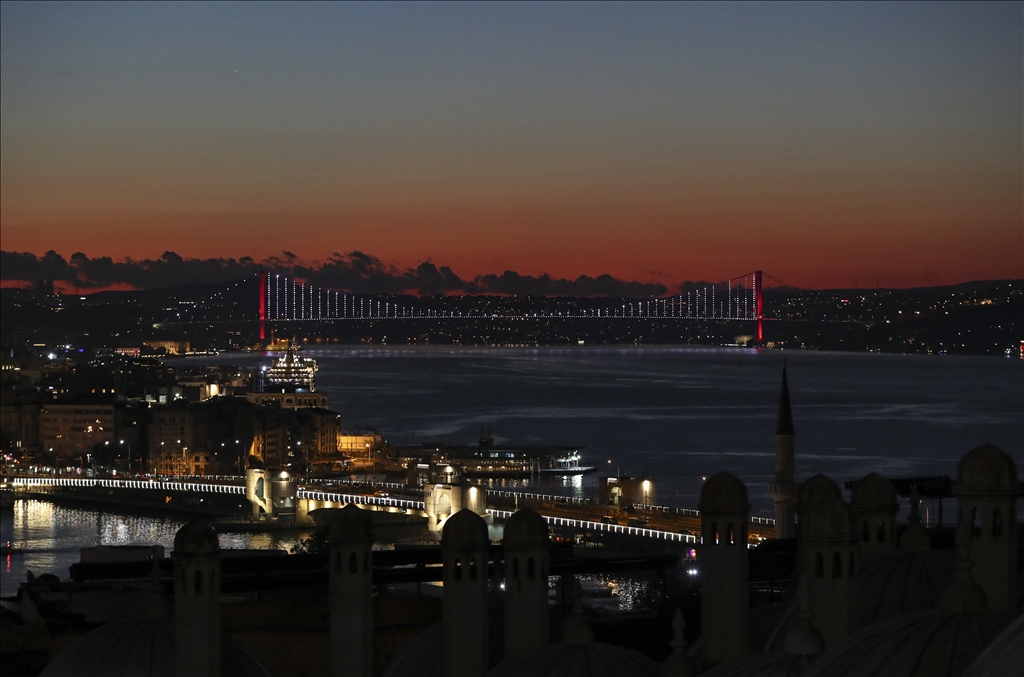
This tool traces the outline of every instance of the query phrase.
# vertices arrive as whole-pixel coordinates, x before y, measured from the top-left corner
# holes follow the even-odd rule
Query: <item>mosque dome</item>
[[[892,483],[877,473],[873,472],[854,484],[851,497],[851,505],[856,512],[883,512],[891,514],[895,513],[898,508],[895,489]]]
[[[979,493],[1012,496],[1019,492],[1018,477],[1015,462],[1007,453],[991,444],[985,443],[973,449],[963,456],[958,464],[957,482],[954,488],[958,495]]]
[[[201,520],[195,520],[186,524],[177,531],[174,540],[174,556],[211,554],[219,552],[219,540],[215,527],[209,521]]]
[[[505,522],[502,545],[507,548],[530,548],[543,547],[548,543],[549,531],[547,524],[540,514],[529,508],[521,508],[511,515]]]
[[[159,677],[175,677],[174,634],[173,619],[127,619],[106,624],[90,632],[67,647],[48,664],[40,677],[107,677],[111,675],[123,675]],[[270,677],[271,672],[237,640],[221,634],[221,677]]]
[[[1024,654],[1024,615],[1017,617],[993,642],[989,644],[967,668],[963,673],[963,677],[1024,677],[1024,663],[1021,659]]]
[[[744,483],[732,474],[726,471],[722,471],[708,479],[702,486],[700,508],[701,512],[714,513],[730,513],[749,510],[748,494]]]
[[[858,627],[864,627],[893,616],[905,613],[937,609],[944,592],[956,580],[955,555],[947,551],[926,550],[913,552],[897,551],[865,556],[859,560],[857,567],[858,609]]]
[[[663,666],[635,650],[604,643],[572,644],[559,643],[545,646],[523,658],[508,660],[487,671],[487,677],[621,677],[625,675],[640,677],[661,677]]]
[[[830,677],[882,675],[902,675],[908,677],[931,675],[961,675],[966,668],[1000,633],[1010,620],[1010,614],[1003,612],[988,612],[949,614],[938,611],[927,611],[900,615],[877,623],[858,632],[820,656],[805,674],[809,677],[816,676]]]
[[[446,521],[442,530],[441,543],[442,547],[470,547],[477,548],[486,546],[489,542],[487,525],[483,518],[470,510],[462,509],[455,513]]]
[[[361,509],[354,504],[350,503],[331,514],[328,529],[328,539],[329,543],[362,542],[373,542],[372,520],[368,511]]]

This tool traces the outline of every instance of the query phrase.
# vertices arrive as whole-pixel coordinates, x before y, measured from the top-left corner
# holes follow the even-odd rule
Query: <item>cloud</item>
[[[592,277],[584,275],[574,279],[556,278],[549,275],[531,276],[508,270],[500,274],[482,275],[470,280],[462,278],[447,266],[438,266],[429,259],[412,268],[400,269],[364,252],[333,253],[327,260],[309,265],[300,263],[294,253],[287,252],[258,261],[250,257],[232,258],[185,258],[170,250],[155,259],[124,259],[117,262],[110,257],[92,257],[80,252],[73,253],[68,261],[52,250],[39,257],[32,253],[0,251],[0,277],[5,281],[23,281],[52,280],[74,284],[83,289],[98,289],[124,285],[140,289],[160,288],[190,284],[208,284],[231,281],[264,271],[293,276],[318,286],[358,293],[475,294],[558,296],[614,296],[637,297],[665,295],[670,290],[661,284],[621,280],[607,274]]]

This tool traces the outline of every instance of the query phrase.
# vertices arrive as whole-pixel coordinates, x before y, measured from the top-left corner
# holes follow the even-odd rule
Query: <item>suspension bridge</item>
[[[763,281],[767,277],[782,285],[777,278],[758,270],[718,283],[709,284],[667,297],[643,299],[588,299],[586,303],[552,304],[526,311],[508,303],[505,308],[482,307],[474,309],[439,307],[435,299],[408,297],[404,299],[352,293],[314,285],[291,276],[267,272],[260,273],[259,302],[260,339],[267,339],[269,325],[279,323],[335,321],[340,320],[402,320],[480,318],[503,319],[615,319],[720,320],[756,322],[756,340],[762,342],[765,316]]]

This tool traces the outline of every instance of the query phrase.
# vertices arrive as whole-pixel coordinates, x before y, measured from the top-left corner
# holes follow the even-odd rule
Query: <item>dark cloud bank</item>
[[[294,276],[316,285],[358,293],[397,293],[406,292],[429,295],[442,293],[644,297],[665,295],[671,291],[664,285],[620,280],[606,274],[595,277],[581,276],[573,280],[541,276],[522,275],[514,271],[479,276],[471,280],[462,279],[448,267],[425,261],[414,268],[400,269],[386,264],[376,257],[357,251],[333,255],[321,264],[303,265],[290,251],[259,262],[249,257],[231,258],[187,259],[169,251],[156,259],[114,261],[111,257],[91,258],[82,253],[74,253],[68,261],[52,250],[40,257],[32,253],[0,251],[0,276],[3,280],[24,281],[50,280],[76,284],[83,289],[95,289],[124,284],[141,289],[232,281],[264,270]]]

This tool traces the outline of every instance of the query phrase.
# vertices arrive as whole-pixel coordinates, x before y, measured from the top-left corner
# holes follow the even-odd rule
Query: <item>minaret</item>
[[[795,502],[797,487],[794,481],[794,431],[788,386],[787,374],[785,365],[783,369],[775,436],[776,460],[775,481],[769,484],[769,492],[775,504],[775,537],[781,539],[795,538]]]
[[[960,461],[954,490],[958,505],[958,524],[967,524],[970,541],[970,559],[974,564],[974,578],[985,592],[991,609],[999,611],[1013,611],[1017,597],[1016,583],[1017,531],[1016,498],[1019,491],[1018,477],[1014,460],[1002,450],[990,444],[984,444],[968,452]]]
[[[891,551],[895,546],[894,516],[898,509],[895,489],[891,483],[879,474],[872,472],[854,485],[851,498],[851,504],[856,520],[855,525],[860,537],[859,555],[863,556]]]
[[[484,519],[471,510],[463,509],[452,515],[444,524],[441,537],[441,546],[443,558],[443,623],[442,660],[443,674],[447,677],[482,677],[489,667],[488,638],[488,564],[487,549],[489,542],[487,525]]]
[[[802,573],[807,576],[811,597],[812,625],[821,634],[827,649],[835,646],[848,636],[856,624],[856,551],[859,539],[854,529],[854,512],[842,498],[838,485],[828,477],[819,474],[811,478],[800,487],[800,543],[798,548]]]
[[[748,577],[747,524],[750,507],[746,488],[743,482],[730,473],[723,471],[708,479],[702,489],[700,506],[703,543],[701,553],[703,638],[705,662],[710,666],[744,657],[748,654]]]
[[[213,525],[205,521],[193,521],[180,528],[175,536],[172,556],[174,571],[175,674],[179,677],[217,677],[220,673],[220,646],[221,642],[220,613],[220,552],[218,536]]]
[[[368,513],[353,504],[348,504],[332,516],[328,533],[330,564],[330,614],[329,621],[330,643],[330,677],[371,677],[373,669],[372,554],[373,537],[371,520]]]
[[[549,635],[548,600],[548,550],[549,530],[543,517],[529,508],[521,508],[508,518],[505,525],[503,543],[505,566],[505,659],[521,658],[548,643]]]

